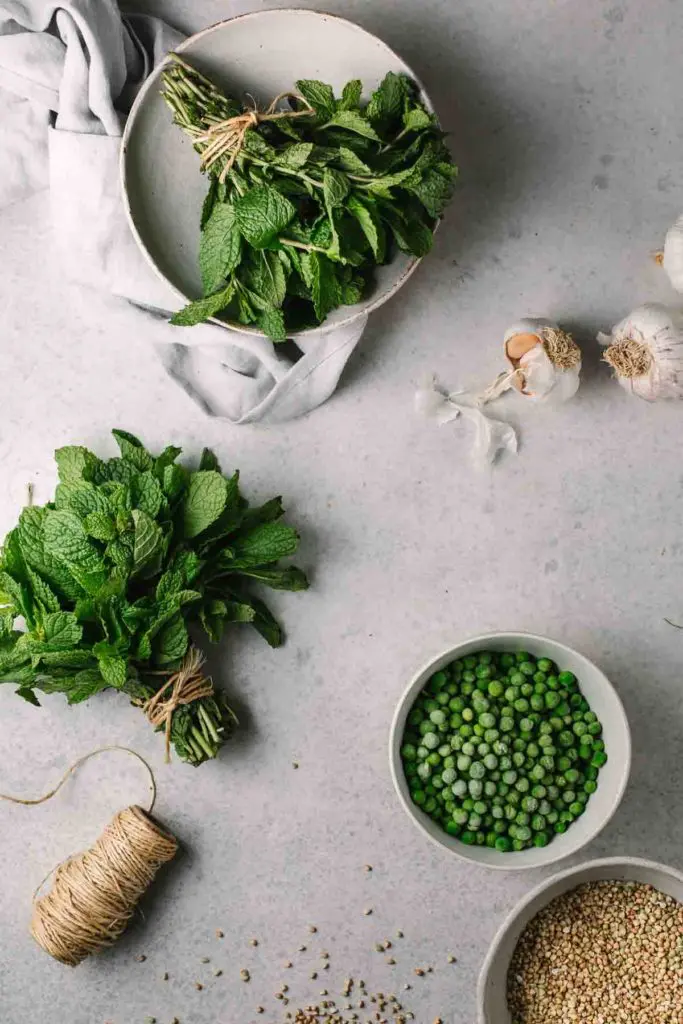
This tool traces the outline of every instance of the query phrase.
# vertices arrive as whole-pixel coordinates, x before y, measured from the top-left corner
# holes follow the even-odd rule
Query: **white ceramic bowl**
[[[293,88],[296,79],[323,79],[338,92],[349,79],[360,78],[368,94],[389,71],[406,73],[419,85],[422,102],[430,109],[434,109],[413,71],[383,42],[354,23],[332,15],[297,8],[254,12],[224,21],[187,39],[177,51],[236,98],[250,94],[261,106],[281,92]],[[130,225],[141,249],[155,271],[178,294],[178,306],[203,296],[198,261],[200,215],[208,180],[200,173],[198,157],[185,133],[172,122],[172,116],[160,94],[163,63],[149,75],[134,104],[126,124],[121,149],[122,188]],[[392,262],[376,269],[374,290],[363,302],[333,310],[322,326],[323,331],[348,324],[388,301],[415,269],[420,260],[398,252]],[[256,329],[213,319],[219,325],[258,334]]]
[[[538,886],[515,907],[500,927],[491,945],[480,974],[477,997],[479,1024],[512,1024],[512,1018],[507,1006],[506,989],[508,968],[516,945],[525,927],[540,910],[558,896],[587,882],[607,880],[632,881],[648,884],[683,903],[683,874],[669,867],[649,860],[626,857],[616,857],[590,861],[555,875]]]
[[[538,868],[558,861],[576,852],[593,839],[613,816],[623,796],[629,776],[631,759],[631,743],[629,727],[623,706],[613,686],[597,666],[575,650],[550,638],[519,632],[498,632],[473,637],[448,649],[425,665],[411,681],[400,700],[392,722],[390,738],[390,762],[393,781],[404,809],[419,828],[433,841],[460,858],[494,869],[515,870]],[[419,693],[433,674],[454,660],[485,649],[504,652],[527,651],[537,657],[545,656],[557,663],[560,669],[572,671],[576,675],[582,692],[601,722],[608,760],[600,771],[597,790],[591,797],[582,816],[561,835],[556,835],[546,847],[503,853],[487,847],[469,846],[449,835],[411,800],[401,761],[400,750],[407,717]]]

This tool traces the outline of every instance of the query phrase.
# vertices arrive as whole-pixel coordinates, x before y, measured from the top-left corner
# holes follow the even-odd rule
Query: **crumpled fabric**
[[[324,402],[334,391],[347,360],[364,332],[367,316],[346,327],[318,330],[296,340],[302,356],[292,359],[266,338],[213,325],[182,329],[163,323],[179,303],[176,294],[152,271],[136,245],[126,219],[119,183],[119,150],[124,121],[138,89],[154,66],[185,37],[156,17],[120,13],[116,0],[0,0],[0,159],[3,171],[0,187],[0,210],[42,188],[49,187],[54,232],[64,273],[73,280],[125,298],[148,310],[140,315],[158,319],[153,341],[167,372],[207,413],[236,423],[279,422],[300,416]]]
[[[417,412],[441,425],[451,422],[461,417],[474,426],[474,433],[471,450],[472,459],[477,467],[482,468],[491,465],[496,459],[498,453],[504,451],[517,452],[517,437],[513,427],[509,424],[489,416],[482,411],[480,398],[471,392],[463,391],[449,392],[440,385],[435,377],[431,376],[421,381],[415,396],[415,406]]]

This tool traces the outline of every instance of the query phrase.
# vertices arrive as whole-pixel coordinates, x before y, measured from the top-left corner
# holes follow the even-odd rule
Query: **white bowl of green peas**
[[[631,766],[631,738],[627,719],[619,695],[602,671],[581,653],[551,638],[520,632],[499,632],[473,637],[441,653],[417,673],[400,699],[391,727],[390,760],[393,781],[404,809],[424,834],[454,855],[493,869],[522,870],[548,865],[575,853],[593,839],[613,816],[624,794]]]

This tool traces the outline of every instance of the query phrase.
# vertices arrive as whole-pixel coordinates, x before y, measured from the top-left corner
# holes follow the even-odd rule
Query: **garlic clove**
[[[665,241],[662,259],[662,265],[675,289],[683,293],[683,214],[677,220],[667,233]]]
[[[650,303],[639,307],[612,328],[610,335],[598,335],[601,344],[607,344],[603,358],[614,369],[617,380],[624,389],[647,401],[656,401],[660,399],[683,398],[683,313],[657,303]]]
[[[553,403],[566,401],[576,393],[579,385],[581,361],[580,350],[571,336],[550,320],[543,318],[525,318],[513,324],[504,334],[506,356],[516,372],[511,379],[512,385],[526,397],[539,401],[547,401],[552,398]]]

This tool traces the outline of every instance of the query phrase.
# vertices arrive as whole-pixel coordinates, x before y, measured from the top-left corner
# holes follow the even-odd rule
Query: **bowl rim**
[[[413,676],[399,698],[392,718],[389,735],[389,758],[392,781],[402,807],[418,829],[433,843],[447,853],[465,862],[487,870],[502,871],[532,871],[549,866],[577,853],[592,841],[606,826],[619,808],[629,781],[632,757],[632,741],[629,722],[623,703],[616,689],[604,672],[582,652],[552,637],[527,631],[503,630],[471,635],[443,649],[441,653],[429,658]],[[461,851],[430,832],[416,813],[413,805],[404,791],[405,783],[400,758],[400,743],[397,739],[399,720],[420,679],[428,673],[432,666],[467,645],[510,638],[532,640],[540,644],[549,642],[586,661],[599,675],[614,699],[623,725],[625,743],[621,777],[610,806],[604,817],[598,820],[586,838],[577,846],[548,857],[537,864],[514,863],[515,853],[500,854],[500,862],[484,863],[464,852],[470,848],[465,845]],[[552,843],[543,849],[551,852],[553,847]]]
[[[484,995],[492,963],[507,933],[528,906],[546,891],[556,884],[595,868],[632,866],[659,871],[674,878],[683,885],[683,872],[669,865],[646,858],[628,856],[624,855],[592,859],[555,873],[538,884],[517,902],[504,918],[495,933],[481,967],[477,982],[476,996],[478,1024],[485,1024],[484,1015]]]
[[[158,277],[186,304],[192,300],[179,289],[160,269],[146,245],[136,225],[133,215],[128,191],[126,158],[131,135],[139,111],[148,93],[154,86],[168,62],[168,54],[149,73],[137,94],[125,122],[119,153],[119,179],[127,222],[138,247],[146,261]],[[316,9],[284,7],[247,12],[223,19],[189,36],[174,48],[173,52],[183,52],[198,40],[235,22],[258,18],[266,18],[275,14],[289,14],[319,17],[340,22],[380,43],[405,69],[418,88],[421,100],[430,112],[435,113],[433,103],[420,78],[402,56],[381,38],[357,23],[341,16]],[[331,324],[324,321],[320,326],[287,332],[288,339],[316,335],[322,335],[348,327],[371,313],[392,298],[414,272],[422,261],[422,257],[412,256],[401,273],[386,292],[362,305],[360,309]],[[216,317],[209,317],[207,322],[236,333],[247,334],[260,338],[267,337],[255,327],[222,320]],[[434,228],[434,234],[441,223],[439,218]]]

